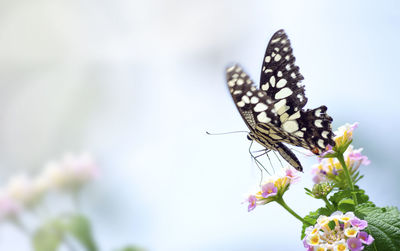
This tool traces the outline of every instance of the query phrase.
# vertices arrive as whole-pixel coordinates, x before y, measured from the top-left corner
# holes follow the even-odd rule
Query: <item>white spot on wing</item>
[[[291,72],[291,76],[294,80],[296,78],[296,74],[293,72],[292,74]]]
[[[250,102],[250,100],[248,96],[243,96],[242,99],[243,102],[247,104],[251,103]]]
[[[244,107],[245,105],[246,104],[242,101],[238,101],[240,102],[237,102],[237,106],[240,107]]]
[[[253,104],[255,104],[259,102],[259,98],[254,96],[252,98],[251,96],[250,102]]]
[[[252,96],[252,92],[250,91],[249,91],[245,94],[248,96]]]
[[[280,121],[283,122],[285,122],[289,116],[288,113],[283,113],[280,117]]]
[[[268,82],[263,85],[261,87],[262,90],[267,91],[269,88],[269,83]]]
[[[282,99],[287,97],[291,95],[293,92],[290,88],[286,87],[285,87],[275,94],[275,99]]]
[[[278,42],[281,38],[279,37],[273,40],[271,40],[271,44],[274,43]]]
[[[277,75],[278,77],[282,77],[283,76],[282,71],[278,71]]]
[[[274,104],[274,108],[276,113],[280,115],[284,113],[284,112],[290,108],[287,106],[286,105],[286,99],[283,99],[278,102]]]
[[[298,94],[297,97],[301,103],[304,99],[304,98],[302,94]]]
[[[291,115],[291,116],[287,119],[292,120],[300,118],[300,111],[297,111],[297,112]]]
[[[277,54],[274,58],[274,59],[276,62],[280,60],[281,59],[281,55],[279,54]]]
[[[321,115],[321,109],[317,109],[314,114],[315,114],[316,117],[320,117]]]
[[[271,61],[271,57],[270,56],[266,56],[268,57],[265,57],[265,62],[268,63]]]
[[[325,147],[324,142],[322,139],[319,139],[318,142],[317,142],[320,147],[323,148]]]
[[[256,112],[260,112],[264,111],[268,109],[268,106],[266,104],[262,103],[258,103],[254,108],[255,113]]]
[[[264,111],[259,114],[257,116],[258,121],[265,123],[268,123],[272,120],[268,117],[267,116],[265,111]]]
[[[290,133],[297,131],[299,129],[298,127],[298,123],[296,121],[292,120],[290,120],[286,121],[286,122],[282,124],[282,128],[286,131]]]
[[[275,77],[273,76],[272,75],[269,81],[272,87],[275,87]]]
[[[322,134],[321,134],[323,138],[327,138],[327,137],[329,133],[328,131],[323,131]]]
[[[287,81],[286,79],[281,79],[277,82],[276,86],[277,88],[281,88],[286,85]]]
[[[242,90],[235,90],[233,93],[233,95],[237,95],[242,93]]]
[[[322,120],[318,119],[314,121],[315,126],[319,127],[323,127],[322,124]]]

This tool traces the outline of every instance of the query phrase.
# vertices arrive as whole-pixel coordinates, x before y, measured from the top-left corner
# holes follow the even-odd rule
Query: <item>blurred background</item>
[[[101,250],[110,250],[124,243],[132,243],[153,250],[303,250],[300,238],[301,224],[277,205],[271,204],[247,213],[247,205],[241,203],[258,183],[259,173],[248,153],[249,142],[244,133],[209,137],[204,131],[221,132],[247,129],[232,101],[225,82],[225,66],[238,61],[257,83],[262,60],[269,39],[275,31],[282,28],[286,30],[305,81],[309,109],[324,104],[333,118],[333,127],[358,121],[361,125],[355,132],[354,147],[363,147],[372,164],[361,169],[365,177],[359,184],[378,206],[400,206],[399,164],[396,157],[400,137],[398,131],[400,101],[399,97],[400,4],[395,1],[202,1],[153,0],[149,1],[86,1],[18,0],[0,2],[0,182],[5,185],[12,176],[22,173],[34,174],[39,172],[49,160],[58,159],[66,152],[90,152],[100,169],[99,178],[84,189],[81,199],[82,210],[92,221],[93,233]],[[287,203],[302,216],[323,204],[305,195],[303,188],[312,186],[310,169],[317,159],[297,154],[305,169],[302,181],[285,194]],[[0,226],[0,250],[31,251],[29,240],[9,223]],[[51,207],[60,207],[55,197]]]

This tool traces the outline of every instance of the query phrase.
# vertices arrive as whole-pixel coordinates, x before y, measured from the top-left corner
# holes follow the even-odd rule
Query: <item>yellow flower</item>
[[[307,243],[312,246],[315,246],[319,244],[320,242],[320,238],[319,234],[315,234],[313,235],[309,235],[307,239]]]
[[[352,227],[350,228],[345,229],[344,233],[345,235],[346,236],[350,238],[355,237],[356,237],[359,231],[357,228]]]
[[[341,152],[343,153],[351,142],[353,138],[353,131],[358,127],[358,123],[357,122],[353,124],[350,124],[346,123],[346,124],[338,128],[338,130],[333,134],[337,135],[334,137],[335,145],[334,150],[337,152]]]

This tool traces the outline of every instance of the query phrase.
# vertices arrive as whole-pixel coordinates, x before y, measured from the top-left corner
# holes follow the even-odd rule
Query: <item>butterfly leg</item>
[[[281,165],[282,168],[284,168],[284,167],[279,157],[276,153],[275,151],[273,152],[276,157],[279,161]]]
[[[257,158],[265,154],[266,154],[268,158],[269,158],[268,154],[265,153],[267,153],[271,150],[267,149],[260,150],[265,152],[263,152],[263,153],[256,156],[255,157],[252,151],[251,152],[251,148],[252,146],[254,141],[251,141],[250,147],[249,148],[249,152],[251,156],[254,160],[258,168],[260,169],[261,175],[261,177],[263,173],[262,170],[264,170],[270,175],[271,175],[268,171],[261,163]],[[257,152],[259,151],[254,151]],[[261,178],[262,180],[262,177]]]
[[[255,151],[256,152],[263,151],[263,153],[256,156],[253,158],[258,159],[260,157],[264,155],[266,155],[266,157],[267,157],[274,172],[275,174],[275,170],[274,170],[272,162],[268,154],[271,150],[272,149],[261,149],[263,150]],[[270,173],[266,170],[269,175]],[[275,151],[274,154],[276,154]]]

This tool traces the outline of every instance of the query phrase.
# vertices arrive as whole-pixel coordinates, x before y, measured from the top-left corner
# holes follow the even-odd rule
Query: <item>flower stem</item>
[[[328,208],[333,211],[334,209],[333,205],[329,202],[326,196],[324,197],[322,197],[322,199],[326,204],[327,208]]]
[[[357,198],[356,194],[355,193],[354,185],[352,180],[348,169],[344,159],[343,154],[339,154],[337,157],[343,169],[349,185],[352,192],[353,199],[356,205],[358,205]]]
[[[302,217],[301,217],[292,210],[284,201],[282,197],[281,197],[277,199],[276,198],[276,202],[282,206],[284,208],[291,214],[296,218],[302,222],[302,223],[306,223]]]

